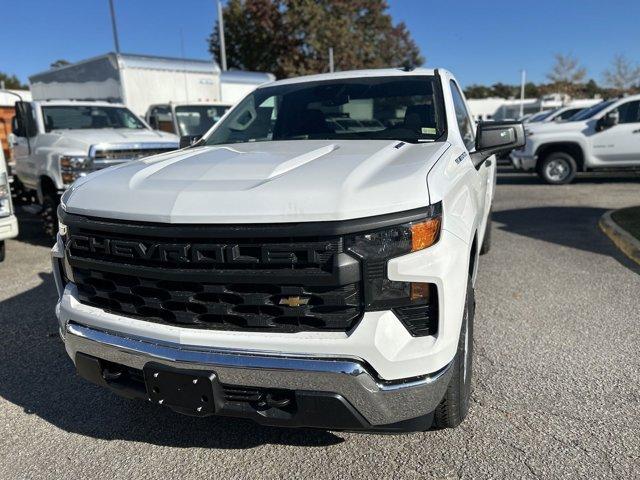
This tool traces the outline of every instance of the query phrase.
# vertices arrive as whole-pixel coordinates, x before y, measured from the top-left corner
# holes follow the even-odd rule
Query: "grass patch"
[[[612,217],[615,222],[637,239],[640,240],[640,206],[635,207],[631,207],[618,210],[612,213]]]

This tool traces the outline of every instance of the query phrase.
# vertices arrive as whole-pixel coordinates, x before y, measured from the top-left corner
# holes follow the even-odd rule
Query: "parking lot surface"
[[[469,418],[458,429],[397,436],[266,428],[244,420],[184,417],[154,405],[124,400],[77,377],[58,337],[53,309],[56,296],[49,264],[49,242],[40,235],[37,218],[24,214],[20,216],[21,237],[7,243],[7,258],[0,269],[0,479],[35,478],[336,478],[640,478],[640,268],[624,257],[597,228],[598,219],[606,210],[640,203],[640,176],[584,177],[571,186],[542,186],[534,177],[502,170],[494,206],[494,232],[492,251],[481,259],[476,298],[474,390]]]

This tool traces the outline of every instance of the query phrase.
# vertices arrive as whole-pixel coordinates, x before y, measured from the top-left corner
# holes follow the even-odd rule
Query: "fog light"
[[[436,335],[438,331],[439,313],[437,292],[437,288],[434,284],[422,283],[411,283],[411,294],[412,304],[403,306],[399,306],[392,309],[394,313],[412,336],[416,337]]]

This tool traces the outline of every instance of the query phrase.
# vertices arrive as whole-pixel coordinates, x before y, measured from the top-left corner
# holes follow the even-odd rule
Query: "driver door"
[[[37,132],[35,120],[33,114],[32,104],[28,102],[16,102],[15,109],[15,115],[12,125],[11,153],[15,164],[15,172],[21,182],[31,188],[37,185],[37,165],[34,157],[31,153]]]
[[[593,154],[598,160],[612,165],[617,164],[627,164],[630,162],[640,162],[640,100],[625,102],[612,111],[617,111],[619,115],[619,122],[618,124],[596,133],[592,137]]]

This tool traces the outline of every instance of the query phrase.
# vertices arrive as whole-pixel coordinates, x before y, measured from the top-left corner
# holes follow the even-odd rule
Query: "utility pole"
[[[113,4],[113,0],[109,0],[110,13],[111,17],[112,28],[115,46],[116,55],[120,53],[120,49],[117,29],[116,24],[115,13]]]
[[[521,90],[520,101],[521,99],[520,106],[520,117],[521,119],[524,115],[524,103],[525,89],[526,75],[526,71],[523,69],[521,72]]]
[[[218,22],[219,37],[220,47],[220,56],[222,72],[227,70],[226,49],[225,44],[224,27],[223,14],[221,0],[217,0]]]
[[[330,73],[333,73],[334,71],[334,62],[333,47],[330,47],[329,50],[329,69]]]

